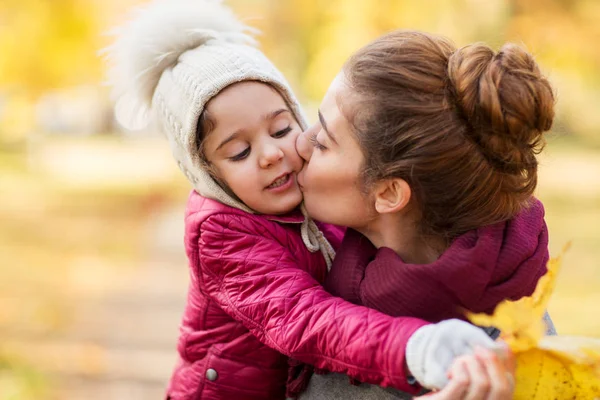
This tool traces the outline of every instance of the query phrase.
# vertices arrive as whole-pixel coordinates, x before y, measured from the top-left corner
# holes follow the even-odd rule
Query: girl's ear
[[[380,214],[395,213],[403,210],[409,203],[411,195],[411,188],[405,180],[398,178],[393,178],[380,181],[375,186],[374,197],[376,211]]]

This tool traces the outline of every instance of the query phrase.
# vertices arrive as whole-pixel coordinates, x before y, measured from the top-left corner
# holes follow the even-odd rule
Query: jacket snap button
[[[214,381],[216,380],[218,376],[217,371],[211,368],[206,371],[206,378],[210,381]]]

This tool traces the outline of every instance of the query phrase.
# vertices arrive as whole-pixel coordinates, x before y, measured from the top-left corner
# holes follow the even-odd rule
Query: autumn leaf
[[[494,326],[501,330],[502,336],[516,356],[517,360],[516,381],[514,400],[545,400],[549,399],[560,400],[565,399],[592,400],[600,397],[600,339],[568,336],[544,336],[545,329],[542,318],[554,289],[557,276],[561,266],[563,257],[569,246],[567,245],[558,257],[551,259],[548,263],[548,272],[540,280],[533,295],[514,302],[506,301],[499,304],[492,315],[468,313],[469,319],[475,324],[483,326]]]

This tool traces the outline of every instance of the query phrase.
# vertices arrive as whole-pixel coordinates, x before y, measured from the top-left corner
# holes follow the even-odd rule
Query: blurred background
[[[178,325],[187,289],[187,268],[182,246],[183,227],[182,216],[189,187],[171,160],[166,144],[157,133],[125,133],[114,123],[107,88],[102,85],[104,66],[97,52],[111,41],[103,32],[123,20],[126,11],[140,0],[1,0],[0,9],[0,399],[160,399],[173,366]],[[260,38],[264,50],[286,74],[314,120],[315,109],[330,82],[348,55],[380,34],[396,28],[418,29],[444,34],[460,45],[482,40],[496,47],[509,40],[523,44],[534,53],[556,88],[558,116],[542,159],[538,195],[544,201],[551,234],[551,251],[555,255],[568,240],[572,242],[549,310],[560,333],[600,336],[600,320],[594,310],[600,303],[600,64],[600,0],[430,0],[423,2],[404,0],[234,0],[229,2],[239,15],[264,32]]]

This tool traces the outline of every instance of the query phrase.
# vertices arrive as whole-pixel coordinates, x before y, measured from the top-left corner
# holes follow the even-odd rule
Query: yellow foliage
[[[468,317],[474,324],[482,326],[494,326],[502,331],[502,337],[515,352],[525,351],[535,347],[543,335],[545,329],[542,319],[555,286],[556,278],[562,262],[562,256],[569,246],[568,244],[559,256],[550,260],[548,264],[548,271],[539,281],[535,291],[532,296],[523,298],[516,302],[506,301],[499,304],[492,315],[468,313]]]
[[[24,140],[28,134],[32,131],[35,121],[34,108],[26,94],[21,93],[11,95],[2,105],[3,108],[0,114],[0,135],[5,142],[18,142]]]
[[[95,83],[100,79],[102,72],[102,64],[97,55],[100,39],[100,30],[98,22],[98,3],[81,0],[56,0],[52,1],[12,0],[3,3],[0,8],[0,54],[11,56],[0,57],[0,87],[16,87],[27,90],[31,96],[37,96],[45,91],[61,87],[67,87],[85,83]]]
[[[565,336],[543,336],[544,328],[542,318],[554,288],[556,280],[567,246],[558,257],[550,260],[548,264],[548,273],[541,278],[533,295],[515,302],[507,301],[499,304],[492,316],[481,314],[469,314],[469,318],[474,324],[498,327],[502,332],[502,336],[516,356],[517,360],[515,400],[544,400],[551,399],[560,400],[564,399],[591,400],[600,397],[600,339]]]

